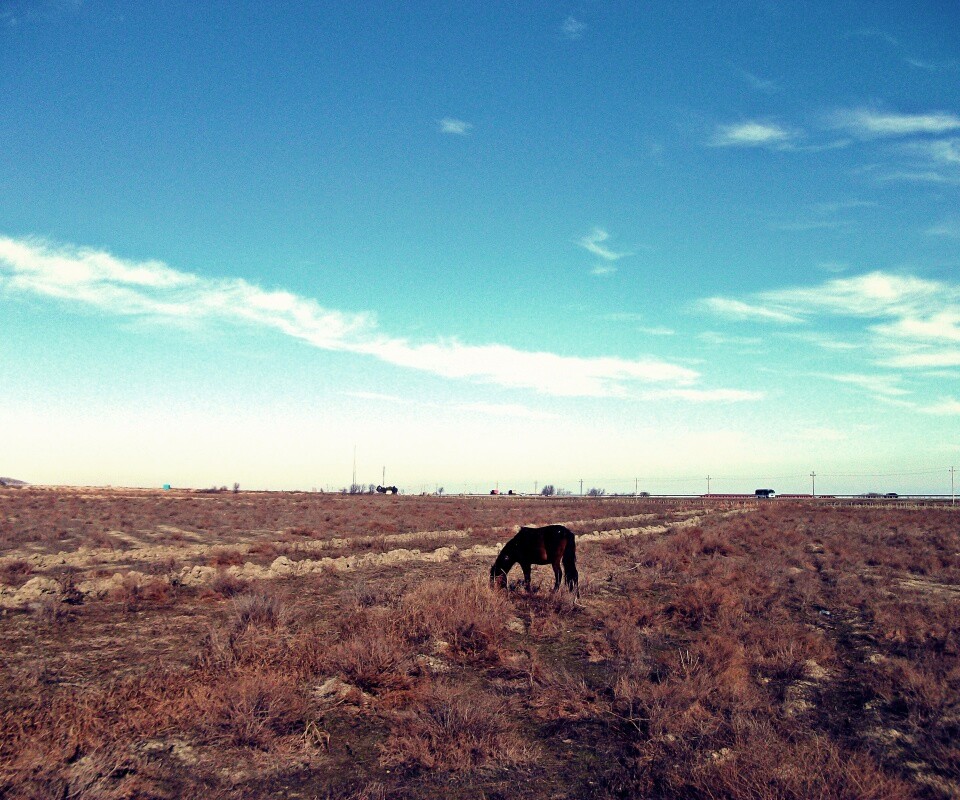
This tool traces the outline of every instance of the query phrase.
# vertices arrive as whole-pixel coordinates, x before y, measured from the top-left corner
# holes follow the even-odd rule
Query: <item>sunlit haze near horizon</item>
[[[40,484],[326,489],[385,481],[409,492],[604,488],[607,492],[704,493],[749,492],[761,486],[791,492],[817,493],[949,493],[951,465],[960,466],[960,6],[931,2],[553,3],[135,3],[86,0],[0,0],[0,475]]]

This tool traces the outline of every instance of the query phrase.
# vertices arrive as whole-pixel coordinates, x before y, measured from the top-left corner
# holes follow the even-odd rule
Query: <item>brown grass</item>
[[[834,507],[774,502],[743,508],[665,507],[639,501],[525,500],[521,498],[348,498],[334,496],[27,490],[0,493],[0,547],[6,554],[0,581],[14,592],[32,577],[54,578],[55,591],[0,615],[6,657],[0,661],[0,797],[416,797],[619,797],[743,799],[947,798],[960,795],[960,554],[959,519],[952,510]],[[666,523],[668,532],[579,543],[582,598],[549,591],[550,575],[535,567],[533,592],[491,590],[487,578],[491,558],[378,565],[260,582],[241,581],[227,570],[245,560],[313,557],[317,547],[350,557],[388,549],[441,546],[436,531],[471,531],[453,538],[459,546],[505,540],[516,523],[570,521],[581,533]],[[181,584],[182,569],[215,564],[213,580],[196,588]],[[106,597],[79,591],[91,580],[113,580]],[[81,545],[101,547],[90,562],[71,559]],[[144,559],[142,549],[173,542],[177,548]],[[30,556],[34,549],[59,555],[48,564]],[[696,524],[676,525],[695,509]]]
[[[513,720],[517,712],[503,699],[444,682],[428,685],[416,707],[396,714],[390,733],[382,747],[381,763],[386,766],[414,765],[433,770],[466,772],[493,765],[505,766],[525,763],[534,758],[537,751],[519,733]]]

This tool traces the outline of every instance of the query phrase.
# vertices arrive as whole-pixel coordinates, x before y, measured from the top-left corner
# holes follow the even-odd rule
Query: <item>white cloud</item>
[[[439,121],[440,131],[443,133],[464,136],[469,135],[470,131],[473,127],[472,123],[453,118],[444,118]]]
[[[924,351],[916,351],[890,357],[884,361],[892,367],[926,369],[937,369],[947,367],[960,367],[960,349],[947,349],[946,350]]]
[[[933,405],[921,408],[924,413],[939,415],[960,415],[960,401],[951,397],[943,400]]]
[[[757,320],[793,324],[799,323],[804,320],[798,315],[778,309],[723,297],[714,297],[701,301],[703,305],[713,312],[722,316],[739,320]]]
[[[813,321],[817,316],[869,321],[862,331],[865,351],[876,364],[886,367],[924,370],[931,379],[935,377],[929,370],[960,366],[960,284],[924,279],[915,276],[873,272],[847,278],[835,278],[817,286],[792,288],[755,293],[744,301],[730,298],[710,298],[701,302],[704,307],[722,315],[744,320],[777,322],[792,321]],[[862,379],[847,376],[846,382],[867,386]],[[879,384],[874,384],[872,390],[880,391]]]
[[[609,262],[613,262],[633,254],[629,252],[616,252],[611,250],[602,244],[611,238],[608,232],[600,228],[594,228],[591,233],[583,237],[577,241],[578,245],[595,255]]]
[[[591,270],[591,274],[595,276],[607,276],[616,273],[617,269],[616,267],[609,264],[597,264]]]
[[[764,122],[750,121],[742,123],[718,126],[710,143],[714,147],[772,147],[783,146],[796,137],[795,133],[777,124]]]
[[[779,337],[805,342],[826,350],[833,351],[845,351],[856,350],[861,346],[852,342],[838,339],[837,338],[810,331],[799,332],[779,333]]]
[[[944,288],[940,283],[907,275],[897,275],[876,271],[858,276],[833,279],[819,286],[810,288],[796,288],[758,293],[756,297],[763,301],[774,304],[789,313],[806,314],[818,311],[851,316],[879,316],[905,313],[910,309],[923,307],[926,303],[941,296]]]
[[[747,390],[725,389],[693,389],[676,388],[672,389],[655,390],[643,392],[641,396],[643,400],[653,400],[676,399],[691,402],[719,402],[723,403],[742,402],[755,402],[761,400],[766,396],[764,392]]]
[[[175,270],[159,262],[128,262],[101,251],[48,245],[39,241],[0,237],[0,291],[33,295],[90,307],[119,316],[152,318],[157,321],[252,325],[281,332],[322,349],[367,355],[391,364],[446,377],[535,391],[554,396],[626,397],[648,384],[690,387],[700,378],[696,371],[652,357],[631,359],[610,356],[580,357],[537,351],[526,351],[500,344],[470,345],[453,338],[418,344],[382,333],[371,314],[341,312],[325,308],[314,300],[280,290],[266,290],[240,279],[209,279]]]
[[[563,37],[569,40],[578,40],[582,38],[583,33],[586,28],[586,24],[569,15],[561,25],[561,33]]]
[[[642,327],[638,328],[639,332],[652,336],[671,336],[676,335],[676,331],[674,329],[663,326],[657,326],[653,327]]]
[[[941,134],[960,129],[960,117],[952,113],[937,111],[921,114],[884,113],[866,109],[852,109],[838,112],[834,117],[834,125],[862,138],[897,137],[921,134]]]
[[[840,383],[856,386],[873,394],[891,397],[907,395],[911,393],[899,385],[900,377],[895,375],[883,374],[860,374],[854,373],[834,374],[818,373],[816,376]]]
[[[937,342],[960,342],[960,309],[955,308],[947,310],[937,311],[925,317],[905,316],[891,323],[874,326],[874,330],[892,339],[907,339],[916,341]]]
[[[744,348],[755,348],[764,344],[764,339],[757,337],[732,336],[714,331],[705,331],[696,336],[699,340],[711,345],[720,346],[734,345]]]

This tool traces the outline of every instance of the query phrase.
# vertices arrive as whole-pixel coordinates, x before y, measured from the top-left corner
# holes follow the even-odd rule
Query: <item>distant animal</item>
[[[504,545],[491,568],[490,575],[490,585],[506,586],[508,572],[514,564],[519,564],[523,572],[526,590],[530,591],[531,564],[551,564],[555,575],[554,592],[559,588],[562,576],[569,590],[578,594],[578,573],[576,565],[576,551],[575,534],[563,525],[548,525],[541,527],[521,527],[518,533]]]
[[[385,493],[397,494],[399,490],[397,486],[388,486],[386,487],[378,485],[376,488],[376,492],[384,494]]]

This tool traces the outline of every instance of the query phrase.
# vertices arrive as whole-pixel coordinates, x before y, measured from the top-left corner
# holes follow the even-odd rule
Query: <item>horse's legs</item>
[[[531,589],[531,563],[521,563],[520,565],[523,572],[526,591],[529,593]]]
[[[559,559],[555,559],[552,563],[553,570],[555,578],[555,584],[552,591],[556,592],[560,586],[562,573]]]

